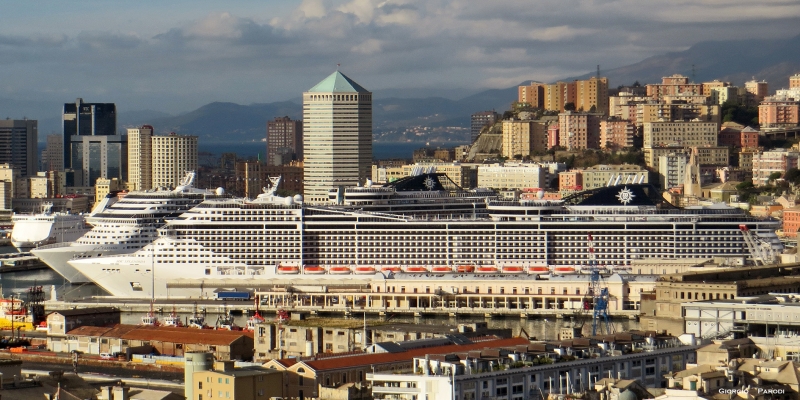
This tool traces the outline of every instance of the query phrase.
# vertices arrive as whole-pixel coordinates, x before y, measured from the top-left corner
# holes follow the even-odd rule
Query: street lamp
[[[548,340],[547,339],[547,326],[548,320],[546,319],[544,319],[544,341]]]

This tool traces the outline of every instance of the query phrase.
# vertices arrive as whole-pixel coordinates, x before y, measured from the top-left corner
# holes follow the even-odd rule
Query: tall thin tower
[[[304,165],[304,201],[310,203],[329,202],[329,190],[341,186],[354,186],[364,183],[371,174],[372,148],[372,93],[367,90],[337,70],[308,91],[303,94],[303,143]]]

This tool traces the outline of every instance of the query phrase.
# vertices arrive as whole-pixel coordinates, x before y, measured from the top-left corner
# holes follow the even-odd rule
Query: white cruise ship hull
[[[129,253],[138,249],[131,249],[127,251],[120,246],[106,245],[78,244],[74,242],[64,242],[32,249],[31,253],[71,283],[89,283],[93,281],[68,263],[69,260],[74,259],[105,256],[109,255]]]

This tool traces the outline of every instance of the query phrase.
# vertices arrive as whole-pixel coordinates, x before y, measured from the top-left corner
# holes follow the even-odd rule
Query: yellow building
[[[124,190],[126,186],[125,183],[116,178],[111,179],[105,178],[98,178],[97,182],[95,186],[95,204],[100,203],[105,196],[112,192]]]
[[[127,130],[128,142],[128,178],[132,190],[148,190],[153,188],[152,181],[152,142],[153,130],[152,126],[146,125],[140,128],[130,129]]]
[[[589,190],[616,184],[641,183],[649,183],[649,172],[644,168],[637,165],[624,164],[622,165],[598,165],[588,168],[583,171],[583,190]]]
[[[646,148],[650,147],[671,146],[716,146],[719,129],[719,124],[712,122],[684,121],[676,122],[658,121],[660,122],[648,122],[643,124],[643,146]]]
[[[241,368],[234,368],[234,361],[223,361],[215,363],[214,371],[199,371],[194,373],[192,379],[193,399],[188,400],[224,399],[247,400],[269,400],[270,398],[282,396],[283,378],[283,372],[255,367]]]
[[[594,112],[608,114],[609,108],[608,83],[608,79],[604,77],[602,78],[593,77],[587,80],[581,80],[575,81],[575,102],[576,110],[581,110],[589,112]]]
[[[502,125],[503,129],[502,156],[511,159],[519,159],[531,155],[532,149],[533,122],[529,120],[503,120]]]

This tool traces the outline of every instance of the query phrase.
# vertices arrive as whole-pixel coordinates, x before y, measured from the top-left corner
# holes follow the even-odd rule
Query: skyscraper
[[[21,176],[25,177],[35,175],[38,170],[38,151],[37,147],[38,137],[38,124],[36,120],[15,120],[8,119],[4,120],[0,120],[0,164],[7,163]]]
[[[306,202],[328,202],[328,190],[340,186],[353,186],[364,183],[371,175],[372,147],[372,93],[367,90],[337,70],[308,91],[303,94],[303,143],[304,165],[304,196]]]
[[[65,103],[63,109],[62,118],[64,162],[64,169],[80,168],[74,163],[73,154],[76,154],[73,143],[83,143],[82,139],[75,136],[103,136],[116,135],[116,107],[114,103],[84,103],[82,98],[78,98],[75,103]]]
[[[267,123],[267,165],[281,165],[286,164],[294,160],[301,160],[303,157],[303,130],[302,121],[293,120],[287,116],[283,117],[276,117],[274,120]]]
[[[182,180],[185,176],[187,171],[195,171],[198,167],[198,136],[181,136],[171,132],[168,136],[152,136],[152,186],[173,188],[179,185]]]
[[[140,128],[127,129],[128,143],[128,182],[131,190],[147,190],[153,188],[152,181],[152,142],[153,126],[145,125]]]
[[[46,141],[46,146],[42,154],[42,171],[64,171],[64,159],[63,136],[59,134],[52,134],[47,136]]]
[[[98,178],[103,178],[125,180],[127,177],[128,157],[127,146],[127,135],[101,135],[99,136],[72,136],[71,146],[72,174],[67,174],[67,186],[94,186]]]

